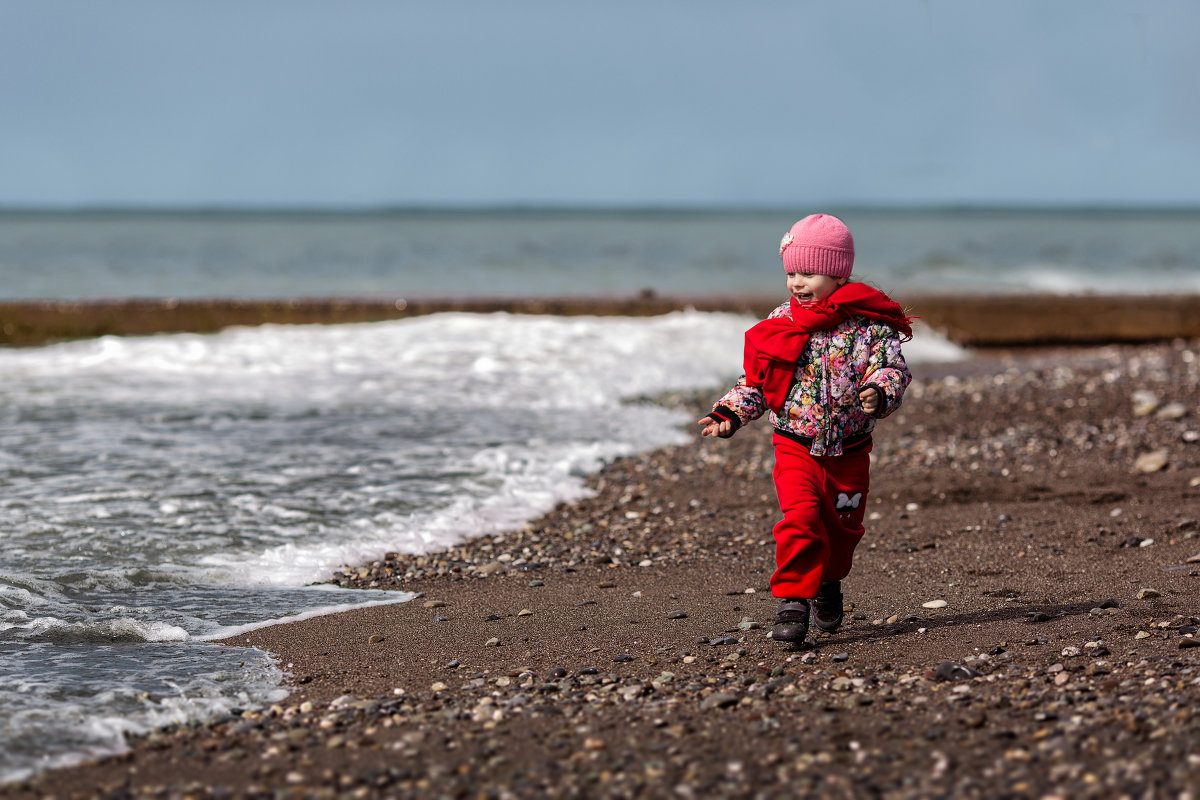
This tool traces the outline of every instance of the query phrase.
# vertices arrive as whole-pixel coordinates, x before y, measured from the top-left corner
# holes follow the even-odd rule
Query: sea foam
[[[18,710],[0,730],[0,746],[40,736],[41,752],[0,747],[0,775],[18,775],[35,764],[114,747],[120,733],[274,698],[280,676],[268,663],[238,667],[207,642],[266,626],[360,606],[407,601],[410,595],[313,586],[339,569],[395,552],[421,553],[518,526],[558,503],[586,496],[585,478],[619,456],[691,440],[689,415],[645,400],[664,392],[720,388],[737,378],[749,316],[682,311],[651,319],[445,314],[370,325],[237,327],[218,334],[111,338],[0,352],[0,454],[6,496],[0,510],[7,545],[0,554],[0,702]],[[923,329],[904,349],[911,361],[959,358],[963,351]]]

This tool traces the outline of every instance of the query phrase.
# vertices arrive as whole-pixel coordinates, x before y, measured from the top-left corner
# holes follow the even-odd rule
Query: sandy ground
[[[760,422],[727,441],[708,440],[615,462],[592,480],[595,497],[549,513],[522,529],[421,557],[394,555],[337,577],[338,582],[420,593],[411,603],[346,613],[257,631],[227,643],[275,652],[295,688],[286,702],[197,726],[164,730],[136,741],[128,755],[54,772],[1,791],[10,797],[461,797],[1200,798],[1200,340],[1161,344],[989,353],[961,363],[920,367],[904,406],[877,429],[867,535],[846,583],[847,625],[794,648],[766,638],[776,607],[766,585],[773,566],[770,528],[776,519],[769,429]],[[672,398],[697,415],[714,395]]]

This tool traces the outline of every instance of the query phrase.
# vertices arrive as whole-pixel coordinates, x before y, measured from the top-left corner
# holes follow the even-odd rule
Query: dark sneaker
[[[840,581],[822,582],[812,605],[812,622],[820,630],[831,633],[837,630],[843,622],[844,617],[843,606],[843,597],[840,586]]]
[[[809,624],[810,604],[808,600],[802,599],[783,600],[780,604],[777,614],[777,618],[770,635],[773,640],[798,644],[803,643],[807,636]]]

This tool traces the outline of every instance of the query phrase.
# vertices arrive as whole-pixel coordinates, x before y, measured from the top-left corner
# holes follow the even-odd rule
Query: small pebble
[[[737,704],[739,701],[735,695],[719,692],[708,696],[700,703],[700,709],[705,711],[720,708],[726,708]]]
[[[1158,409],[1156,413],[1156,418],[1167,420],[1177,420],[1182,418],[1187,415],[1187,408],[1182,403],[1176,402],[1171,402]]]
[[[1138,472],[1148,474],[1158,472],[1166,467],[1169,459],[1169,453],[1164,448],[1139,455],[1134,463],[1134,469]]]
[[[974,669],[952,661],[944,661],[938,665],[933,674],[936,679],[944,681],[955,681],[964,680],[980,676],[980,673]]]
[[[1131,397],[1132,405],[1132,412],[1135,417],[1145,417],[1155,412],[1159,406],[1159,401],[1157,397],[1153,392],[1146,390],[1138,390],[1133,393]]]

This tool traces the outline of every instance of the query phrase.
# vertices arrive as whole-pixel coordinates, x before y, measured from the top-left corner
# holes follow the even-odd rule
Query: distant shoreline
[[[208,216],[230,215],[263,216],[345,215],[466,214],[537,214],[569,216],[576,214],[639,214],[662,215],[682,214],[745,215],[776,214],[791,216],[802,212],[794,204],[736,206],[671,204],[529,204],[371,204],[332,206],[310,205],[235,205],[229,204],[185,205],[90,204],[76,205],[0,205],[0,215],[145,215],[174,216],[185,215]],[[839,214],[1046,214],[1135,214],[1156,215],[1169,214],[1192,215],[1200,213],[1200,206],[1191,204],[1152,204],[1088,203],[1068,204],[975,203],[883,204],[832,203],[824,210]]]
[[[81,301],[0,301],[0,346],[22,347],[109,335],[132,336],[165,333],[212,333],[231,326],[270,324],[329,324],[385,321],[442,312],[620,316],[653,316],[687,308],[763,316],[782,299],[777,296],[732,296],[670,297],[644,292],[629,296],[490,298],[418,298],[414,297],[253,299],[108,299]],[[1200,337],[1200,294],[1137,296],[1083,295],[938,295],[897,297],[910,313],[957,344],[968,347],[1009,347],[1147,342]]]

